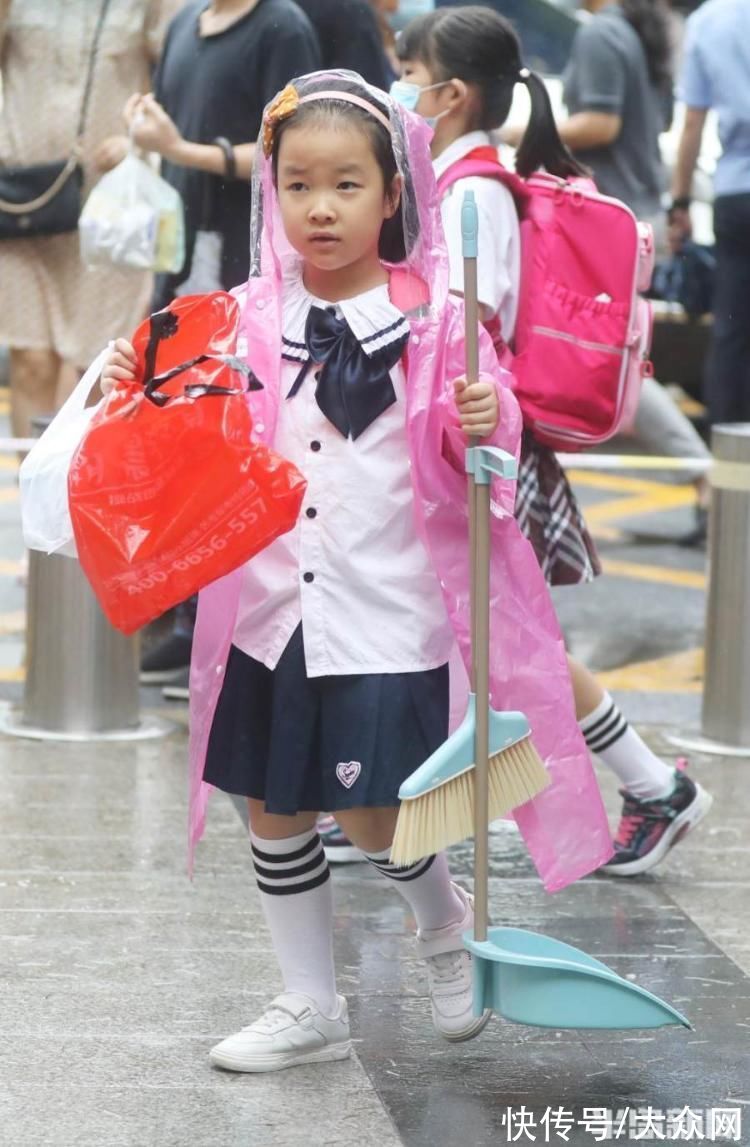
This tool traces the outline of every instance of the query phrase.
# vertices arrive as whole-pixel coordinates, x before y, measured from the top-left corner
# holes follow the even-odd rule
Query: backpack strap
[[[392,304],[406,314],[429,304],[430,300],[429,288],[426,282],[418,276],[402,267],[397,266],[390,269],[389,293]]]
[[[529,197],[529,192],[523,179],[503,166],[494,147],[482,146],[473,150],[447,168],[437,180],[438,192],[440,199],[452,185],[462,179],[472,177],[484,177],[493,178],[508,188],[516,201],[518,206]]]

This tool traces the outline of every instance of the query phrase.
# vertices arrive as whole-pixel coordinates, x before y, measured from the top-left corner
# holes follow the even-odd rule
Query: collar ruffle
[[[395,342],[402,342],[409,336],[409,324],[404,315],[390,300],[388,285],[383,284],[353,298],[342,300],[334,306],[336,315],[344,319],[365,354],[371,358]],[[333,305],[310,294],[305,287],[298,269],[284,278],[282,301],[282,358],[289,361],[303,363],[310,361],[305,339],[305,330],[311,306],[327,309]]]

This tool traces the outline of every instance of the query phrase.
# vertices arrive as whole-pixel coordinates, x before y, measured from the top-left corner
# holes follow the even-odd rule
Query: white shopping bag
[[[185,257],[184,214],[181,196],[149,164],[130,152],[117,166],[103,176],[89,194],[80,217],[78,226],[81,256],[85,264],[111,264],[141,270],[176,273],[181,270]]]
[[[73,392],[21,464],[19,476],[23,537],[26,547],[50,554],[58,553],[73,557],[77,556],[68,502],[68,474],[73,456],[95,413],[103,403],[87,408],[85,404],[99,378],[110,351],[106,347],[87,370]]]

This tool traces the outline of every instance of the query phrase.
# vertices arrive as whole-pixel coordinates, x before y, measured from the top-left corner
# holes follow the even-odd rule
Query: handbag
[[[81,192],[83,181],[83,172],[81,164],[82,140],[89,106],[95,62],[102,30],[110,0],[103,0],[94,34],[75,142],[69,156],[65,160],[19,167],[0,167],[0,239],[12,239],[65,233],[76,230],[81,209]]]

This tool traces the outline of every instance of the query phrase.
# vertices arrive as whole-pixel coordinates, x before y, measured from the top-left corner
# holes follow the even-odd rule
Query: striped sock
[[[314,999],[325,1016],[334,1016],[338,1010],[332,942],[333,915],[330,873],[319,835],[314,828],[296,836],[279,840],[267,840],[250,833],[252,855],[263,912],[270,931],[285,990],[302,993]]]
[[[661,798],[672,792],[675,781],[675,771],[654,754],[627,721],[609,694],[605,692],[601,702],[593,711],[580,721],[580,727],[589,750],[600,758],[616,775],[626,790],[638,800],[649,800]]]
[[[390,848],[380,852],[366,855],[367,860],[383,875],[394,882],[395,886],[411,908],[420,932],[439,929],[461,921],[466,913],[465,904],[455,892],[451,880],[445,853],[438,853],[407,866],[397,866],[389,863]]]

